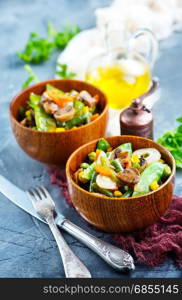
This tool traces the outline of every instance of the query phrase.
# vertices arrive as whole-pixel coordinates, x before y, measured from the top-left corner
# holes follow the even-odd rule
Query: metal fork
[[[67,278],[91,278],[91,275],[89,271],[86,267],[72,251],[64,239],[62,235],[58,229],[54,219],[55,211],[55,204],[52,198],[48,192],[43,186],[38,186],[40,187],[32,188],[26,192],[34,207],[37,212],[48,224],[56,241],[61,255],[64,268],[65,274]]]

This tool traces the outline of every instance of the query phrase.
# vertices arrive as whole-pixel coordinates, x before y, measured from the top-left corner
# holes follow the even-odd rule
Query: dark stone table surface
[[[9,122],[8,109],[11,98],[20,90],[26,75],[22,65],[15,53],[24,46],[29,32],[38,31],[43,35],[48,21],[53,22],[58,29],[64,24],[78,24],[82,29],[91,28],[94,24],[94,13],[95,8],[109,4],[111,0],[33,0],[29,1],[21,0],[0,0],[0,7],[1,16],[0,21],[0,67],[1,71],[0,90],[0,173],[23,189],[40,184],[48,185],[49,179],[46,167],[26,156],[18,146],[12,134]],[[64,277],[63,268],[56,244],[47,226],[36,220],[14,205],[6,198],[0,194],[0,277]],[[155,75],[159,76],[161,85],[161,99],[154,107],[155,119],[155,138],[176,125],[175,119],[182,114],[182,57],[182,33],[175,33],[169,39],[162,42],[160,46],[160,55],[154,71]],[[63,234],[73,250],[80,257],[90,270],[93,277],[121,277],[125,276],[138,277],[181,277],[182,273],[169,258],[165,263],[155,268],[149,268],[141,264],[136,264],[136,271],[128,275],[123,275],[114,271],[95,254],[90,250],[68,235]],[[60,211],[66,215],[69,219],[98,237],[111,242],[111,237],[107,234],[97,232],[89,227],[78,215],[75,211],[66,204],[57,187],[49,185],[49,190],[58,204]],[[35,71],[42,80],[54,77],[57,52],[49,61],[35,67]],[[178,195],[182,195],[182,176],[178,171],[175,191]]]

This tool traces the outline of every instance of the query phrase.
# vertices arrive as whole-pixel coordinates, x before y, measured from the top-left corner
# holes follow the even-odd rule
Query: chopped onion
[[[161,156],[160,152],[157,149],[153,148],[142,148],[144,149],[139,149],[133,152],[133,155],[138,155],[139,157],[143,156],[143,157],[147,162],[149,164],[156,162],[160,160]]]
[[[116,190],[117,188],[117,186],[115,182],[109,177],[101,175],[97,175],[96,182],[99,187],[104,189],[111,190]]]

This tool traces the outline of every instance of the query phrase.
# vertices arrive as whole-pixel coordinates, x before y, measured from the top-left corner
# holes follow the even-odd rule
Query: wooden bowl
[[[14,97],[10,105],[10,117],[12,129],[17,141],[20,146],[28,155],[34,159],[49,165],[53,165],[64,166],[68,158],[72,152],[82,145],[97,138],[104,136],[108,118],[108,106],[106,97],[99,89],[94,86],[82,81],[72,80],[48,80],[31,86],[24,90]],[[20,106],[25,106],[31,92],[41,95],[45,89],[46,84],[50,84],[66,92],[70,91],[74,89],[78,91],[86,90],[93,96],[97,94],[99,95],[100,103],[100,110],[102,111],[99,117],[94,121],[81,127],[63,132],[42,132],[25,127],[17,121],[19,109]]]
[[[154,147],[160,151],[162,158],[168,163],[172,170],[172,174],[162,186],[157,190],[142,196],[125,198],[112,198],[97,194],[88,192],[75,183],[73,179],[73,175],[80,165],[85,159],[90,152],[95,151],[96,145],[98,140],[93,141],[79,148],[72,154],[67,162],[66,169],[66,173],[68,181],[69,190],[73,204],[76,209],[83,218],[91,224],[100,229],[107,232],[127,232],[143,228],[155,222],[164,214],[170,203],[172,198],[175,175],[175,163],[173,157],[167,150],[157,143],[149,139],[133,136],[115,136],[105,138],[110,144],[114,148],[123,143],[131,142],[134,150],[142,148]]]

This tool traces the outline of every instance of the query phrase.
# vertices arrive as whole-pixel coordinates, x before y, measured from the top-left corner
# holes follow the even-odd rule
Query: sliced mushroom
[[[64,122],[68,121],[72,119],[73,119],[73,118],[75,114],[75,110],[72,105],[68,105],[63,108],[62,109],[58,109],[54,114],[54,116],[57,121]]]
[[[139,158],[140,164],[139,172],[142,173],[147,166],[148,164],[146,160],[147,159],[145,159],[142,157]]]
[[[90,107],[92,107],[96,105],[97,103],[97,99],[91,96],[87,91],[84,90],[79,93],[79,97],[83,102],[84,104]]]
[[[46,112],[46,113],[50,114],[54,114],[59,108],[58,106],[51,98],[48,94],[47,92],[44,92],[41,97],[41,104]]]
[[[46,101],[52,101],[51,97],[50,97],[46,91],[42,94],[41,99],[41,103],[44,103]]]
[[[118,153],[117,158],[119,158],[121,160],[125,160],[129,158],[130,158],[129,154],[126,150],[126,152],[122,152]]]
[[[46,113],[50,114],[54,114],[59,109],[57,104],[56,104],[52,101],[47,101],[49,100],[42,102],[42,105],[44,109],[46,112]]]
[[[117,148],[115,149],[109,153],[109,159],[111,160],[113,160],[119,157],[117,156],[123,151],[121,149]]]
[[[130,167],[132,168],[127,168],[123,170],[125,171],[116,174],[117,178],[125,185],[133,186],[134,184],[138,183],[140,178],[140,174],[138,170],[134,168]]]

